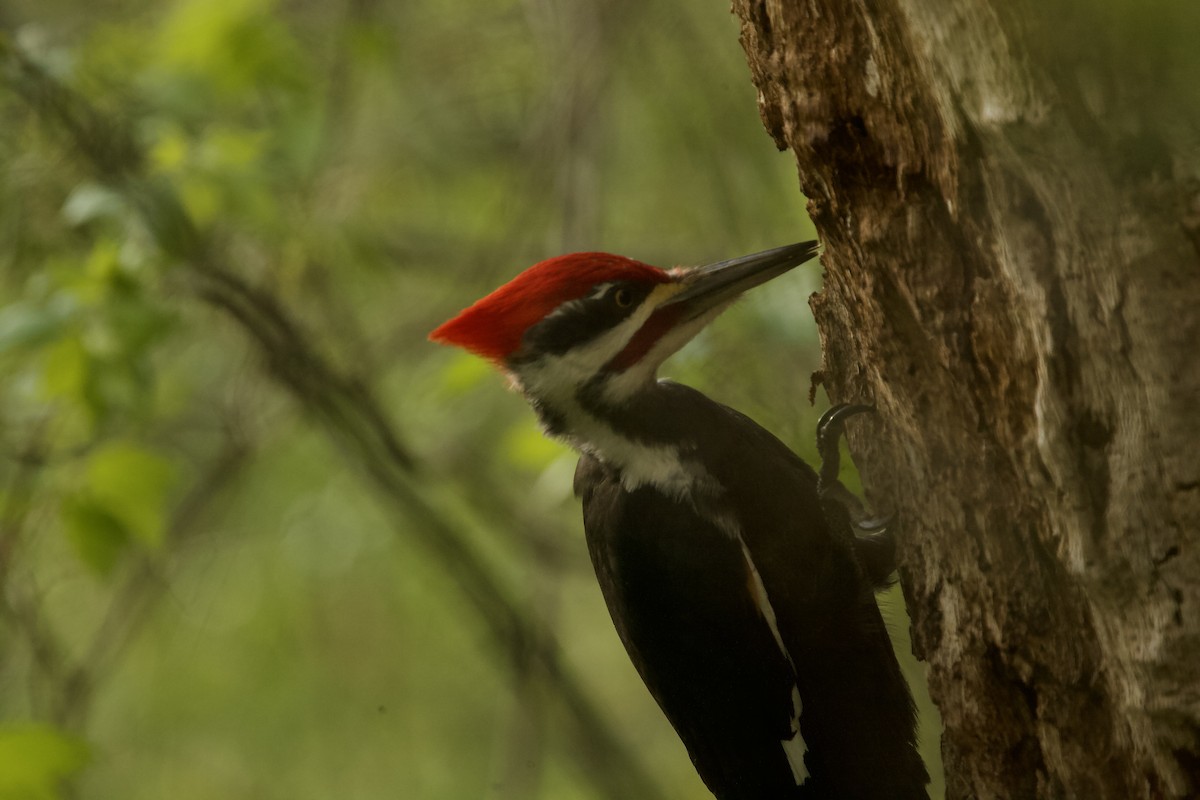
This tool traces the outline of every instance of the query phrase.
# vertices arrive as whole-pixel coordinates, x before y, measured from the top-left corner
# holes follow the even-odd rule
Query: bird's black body
[[[856,555],[852,531],[831,529],[818,494],[818,475],[782,443],[751,420],[685,386],[661,381],[621,409],[591,408],[623,435],[649,445],[661,442],[680,446],[681,461],[698,465],[711,479],[678,496],[649,485],[625,488],[620,470],[586,454],[578,465],[575,486],[582,499],[589,552],[613,620],[636,668],[683,740],[701,777],[720,800],[772,800],[776,798],[925,798],[926,773],[914,746],[914,711],[868,580]],[[806,775],[797,776],[781,744],[792,737],[793,688],[798,689]]]
[[[836,406],[818,423],[819,475],[755,422],[687,387],[655,379],[658,366],[744,292],[782,274],[817,254],[817,242],[803,242],[696,268],[666,271],[608,253],[577,253],[540,262],[433,331],[431,339],[464,347],[502,365],[537,412],[546,430],[583,453],[574,482],[582,503],[589,551],[614,623],[639,673],[683,740],[701,777],[719,800],[906,800],[925,797],[926,772],[914,746],[914,710],[873,595],[894,569],[894,541],[882,525],[858,520],[858,527],[875,533],[858,538],[851,519],[866,516],[857,500],[837,482],[837,446],[843,421],[866,406]]]

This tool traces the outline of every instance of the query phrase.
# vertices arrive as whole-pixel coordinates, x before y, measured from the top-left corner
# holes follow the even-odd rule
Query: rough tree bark
[[[931,691],[943,714],[948,797],[1182,797],[1200,795],[1200,228],[1200,4],[1072,0],[807,0],[734,0],[765,124],[779,146],[793,150],[810,210],[825,245],[826,290],[812,301],[825,346],[824,382],[834,400],[874,400],[881,414],[852,442],[874,505],[898,510],[902,520],[902,579],[913,617],[915,648],[930,665]]]

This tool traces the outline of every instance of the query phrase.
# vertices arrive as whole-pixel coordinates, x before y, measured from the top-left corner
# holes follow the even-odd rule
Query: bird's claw
[[[854,550],[866,577],[877,590],[885,588],[891,584],[896,565],[896,539],[890,527],[897,517],[894,513],[867,519],[859,519],[854,521],[855,534],[853,542]]]
[[[831,425],[837,425],[835,433],[839,432],[846,419],[857,414],[876,411],[874,405],[868,404],[853,404],[841,403],[833,406],[823,413],[817,424],[818,438],[821,438],[823,431],[827,430]]]
[[[836,482],[840,469],[840,456],[839,445],[846,420],[858,414],[875,411],[874,405],[854,404],[837,404],[828,409],[818,420],[816,434],[818,452],[821,458],[820,476],[824,482]]]
[[[856,536],[853,541],[853,548],[864,574],[870,583],[878,590],[888,587],[891,583],[891,577],[896,568],[896,541],[892,532],[886,529],[868,535]]]
[[[873,534],[883,532],[887,530],[895,520],[896,514],[886,514],[886,515],[864,519],[855,520],[854,524],[857,529],[864,534]]]
[[[895,540],[888,528],[895,519],[894,515],[869,516],[860,499],[841,483],[838,477],[840,469],[840,442],[846,420],[858,414],[875,411],[874,406],[862,404],[839,404],[832,407],[822,415],[817,424],[816,437],[821,463],[818,479],[818,493],[827,518],[834,525],[851,534],[855,552],[867,578],[878,588],[886,587],[895,563]]]

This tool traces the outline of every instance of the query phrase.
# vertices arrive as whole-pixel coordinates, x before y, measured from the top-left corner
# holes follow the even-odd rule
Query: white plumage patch
[[[622,435],[580,405],[576,392],[596,375],[621,351],[644,324],[657,306],[683,288],[677,284],[662,284],[656,288],[633,314],[589,343],[558,355],[546,355],[534,362],[520,365],[513,376],[521,390],[562,417],[567,431],[555,433],[578,451],[585,452],[621,469],[623,488],[631,491],[643,485],[653,486],[677,499],[712,480],[699,464],[682,458],[678,446],[644,443]],[[685,343],[719,311],[715,310],[666,334],[634,367],[609,378],[601,388],[607,402],[617,405],[626,401],[653,380],[660,362]],[[608,285],[604,284],[594,291],[603,291]],[[567,313],[566,306],[554,313]]]
[[[533,363],[520,365],[516,376],[525,392],[562,410],[563,401],[572,401],[575,391],[601,372],[604,366],[621,352],[662,301],[680,290],[676,284],[662,284],[654,289],[642,304],[629,316],[585,345],[578,346],[560,354],[543,356]],[[554,314],[569,313],[571,302],[556,310]],[[640,373],[643,381],[653,378],[653,369],[650,374]]]
[[[793,684],[791,695],[792,707],[791,728],[793,734],[790,738],[781,740],[781,744],[797,785],[802,785],[810,776],[805,761],[807,746],[800,731],[800,719],[803,707],[798,688]],[[778,626],[776,615],[768,597],[765,586],[754,564],[748,549],[743,540],[742,545],[744,559],[750,575],[754,601],[767,624],[778,646],[787,659],[788,663],[794,667],[791,656],[782,639]]]
[[[792,692],[793,714],[791,722],[793,733],[791,739],[781,740],[781,744],[789,763],[795,781],[798,786],[804,784],[810,774],[805,763],[805,755],[807,751],[807,747],[799,728],[799,722],[802,711],[802,703],[798,688],[793,685]]]
[[[618,404],[627,400],[649,383],[655,380],[659,365],[691,340],[726,308],[727,303],[715,307],[694,318],[676,326],[664,334],[636,364],[606,380],[602,388],[605,398],[609,403]]]
[[[699,463],[683,459],[678,446],[663,444],[649,444],[623,435],[581,406],[572,388],[565,391],[537,382],[543,370],[560,367],[535,367],[517,376],[522,390],[539,400],[565,420],[565,431],[546,431],[550,435],[561,439],[578,451],[589,454],[620,469],[623,489],[632,491],[644,485],[654,486],[669,496],[680,498],[711,482],[711,478]]]
[[[699,464],[685,462],[680,456],[678,448],[666,445],[648,445],[618,434],[601,421],[593,419],[585,428],[589,429],[587,433],[580,432],[576,447],[620,468],[622,485],[629,492],[645,485],[653,486],[669,496],[677,498],[694,492],[698,486],[712,481]]]

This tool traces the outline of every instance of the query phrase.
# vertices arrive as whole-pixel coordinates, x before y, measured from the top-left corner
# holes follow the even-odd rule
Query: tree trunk
[[[881,413],[852,443],[874,506],[900,513],[901,578],[912,613],[916,654],[929,662],[932,695],[941,708],[948,797],[1180,797],[1200,794],[1200,229],[1200,4],[1184,2],[940,0],[734,0],[765,123],[778,145],[796,153],[802,187],[825,246],[825,290],[812,301],[825,347],[824,383],[835,401],[873,401]]]

